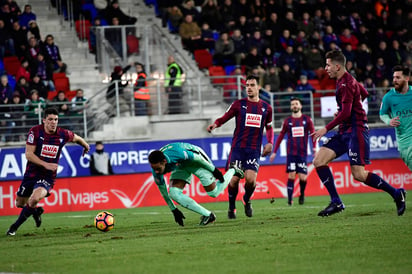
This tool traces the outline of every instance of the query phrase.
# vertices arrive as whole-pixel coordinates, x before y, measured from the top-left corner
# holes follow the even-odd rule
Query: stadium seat
[[[69,79],[68,77],[61,77],[63,78],[58,78],[54,80],[55,87],[56,91],[60,91],[61,90],[65,92],[66,92],[70,90],[70,86]]]
[[[221,66],[212,66],[208,68],[209,72],[209,76],[211,77],[220,76],[226,76],[225,69]],[[225,78],[221,77],[223,78],[218,77],[220,78],[211,78],[212,83],[215,84],[220,84],[220,85],[225,83]]]
[[[136,36],[132,35],[127,35],[127,52],[129,55],[134,53],[139,54],[139,40]]]
[[[53,81],[55,81],[55,79],[61,78],[65,78],[66,76],[67,75],[63,72],[59,72],[57,73],[53,73]]]
[[[200,69],[207,69],[212,66],[213,66],[213,56],[205,49],[194,50],[194,57],[196,62],[197,62],[199,70]]]
[[[7,73],[12,75],[15,76],[17,72],[17,71],[21,64],[17,56],[7,56],[3,58],[4,66],[5,69]]]
[[[308,83],[311,84],[313,88],[317,91],[321,90],[321,86],[319,80],[317,79],[308,79]]]
[[[56,91],[49,91],[47,97],[48,100],[51,101],[57,96],[58,92]]]
[[[67,90],[69,91],[65,91],[65,95],[68,100],[71,101],[73,97],[74,98],[76,96],[77,92],[77,90]]]
[[[89,20],[76,20],[75,23],[75,28],[77,35],[78,36],[80,40],[89,40],[91,23],[90,22]]]

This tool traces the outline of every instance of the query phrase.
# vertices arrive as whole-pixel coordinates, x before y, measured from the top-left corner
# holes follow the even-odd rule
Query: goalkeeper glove
[[[176,207],[173,211],[172,209],[173,216],[174,214],[175,222],[177,223],[181,226],[185,226],[184,225],[183,219],[185,219],[185,217],[181,211],[177,208]]]
[[[213,172],[212,172],[214,177],[220,181],[222,184],[225,181],[223,175],[221,171],[216,168],[215,168]]]

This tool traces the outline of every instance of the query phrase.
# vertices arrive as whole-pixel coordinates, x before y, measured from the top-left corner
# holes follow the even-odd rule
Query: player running
[[[230,168],[224,175],[215,167],[210,159],[200,147],[187,143],[179,142],[166,145],[159,150],[152,151],[149,155],[149,162],[151,166],[154,179],[164,199],[173,213],[175,220],[179,225],[184,226],[183,220],[185,217],[181,211],[174,205],[173,200],[180,204],[180,205],[201,215],[200,225],[204,226],[215,221],[216,215],[199,204],[191,198],[183,193],[184,187],[191,182],[192,174],[199,178],[202,185],[209,196],[215,198],[224,191],[229,183],[231,178],[235,175],[241,178],[244,177],[243,171],[234,166]],[[171,172],[170,179],[169,193],[167,190],[167,186],[164,178],[164,174]]]
[[[369,132],[366,113],[362,106],[362,101],[369,95],[363,86],[352,77],[346,70],[346,59],[343,53],[337,50],[326,52],[326,64],[325,69],[331,78],[337,78],[336,89],[336,99],[338,107],[338,111],[334,119],[323,128],[316,131],[313,135],[315,141],[325,135],[328,131],[332,130],[335,126],[339,126],[338,131],[329,141],[324,144],[316,154],[313,163],[316,168],[317,173],[321,181],[330,194],[331,200],[330,204],[323,210],[318,213],[318,216],[328,216],[343,211],[345,207],[337,192],[332,172],[328,164],[345,153],[348,155],[352,174],[355,180],[362,182],[371,187],[382,190],[390,194],[396,202],[398,216],[403,215],[406,208],[405,195],[407,194],[403,188],[396,189],[376,174],[365,170],[365,165],[370,163],[369,158],[370,147],[369,142]]]
[[[14,236],[18,228],[32,215],[38,228],[42,224],[41,216],[45,210],[41,207],[36,206],[41,200],[49,195],[54,185],[61,152],[64,145],[69,142],[77,143],[84,148],[83,155],[89,151],[89,146],[85,140],[71,131],[58,127],[58,111],[53,108],[47,108],[44,112],[43,124],[31,128],[27,137],[25,154],[27,161],[25,174],[17,193],[16,202],[16,206],[22,209],[20,214],[16,222],[12,224],[5,235]]]
[[[408,82],[410,78],[410,71],[408,67],[403,67],[398,65],[393,68],[393,83],[394,87],[386,93],[383,99],[380,111],[380,118],[386,124],[396,128],[395,130],[398,147],[401,157],[410,170],[412,171],[412,95],[412,86],[408,85]]]
[[[253,216],[253,209],[251,203],[251,198],[256,187],[256,181],[261,153],[262,138],[264,129],[266,129],[267,144],[263,148],[262,156],[267,156],[272,152],[273,144],[272,113],[272,107],[267,103],[259,98],[259,92],[258,77],[253,75],[249,75],[246,80],[246,84],[247,98],[240,99],[233,102],[229,108],[222,117],[218,118],[215,122],[206,128],[210,132],[222,125],[232,118],[236,116],[236,125],[233,136],[231,151],[228,160],[228,164],[237,166],[245,171],[245,192],[243,199],[245,214],[248,218]],[[234,175],[228,187],[229,199],[228,219],[236,219],[236,199],[238,192],[238,188],[240,177]]]
[[[305,197],[304,195],[307,182],[307,162],[308,138],[314,131],[314,125],[312,119],[308,116],[302,113],[302,103],[300,99],[293,96],[290,100],[290,108],[292,112],[292,115],[286,118],[282,124],[282,128],[277,139],[272,153],[270,157],[270,163],[275,159],[277,151],[286,133],[287,135],[287,156],[286,171],[288,175],[287,187],[288,205],[292,205],[293,201],[294,183],[296,175],[298,175],[300,188],[299,204],[304,204]],[[313,151],[315,154],[316,145],[312,137],[312,143]]]

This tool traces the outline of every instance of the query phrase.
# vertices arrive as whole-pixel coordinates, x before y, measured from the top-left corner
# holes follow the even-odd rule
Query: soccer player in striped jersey
[[[323,136],[335,127],[339,125],[338,132],[325,143],[316,154],[313,163],[320,179],[329,193],[331,198],[330,204],[323,210],[318,213],[318,216],[328,216],[343,211],[345,207],[337,192],[332,172],[328,165],[332,161],[345,153],[348,155],[352,174],[355,180],[362,182],[371,187],[382,190],[390,194],[396,203],[398,216],[402,216],[406,208],[405,195],[407,194],[403,188],[396,189],[376,174],[365,170],[365,165],[370,163],[369,158],[370,147],[369,142],[369,129],[367,123],[367,117],[362,105],[362,101],[369,95],[363,86],[352,77],[345,69],[346,59],[343,53],[337,49],[326,53],[326,62],[325,69],[331,78],[336,78],[336,98],[338,109],[334,119],[323,128],[316,131],[313,135],[315,141]]]
[[[300,99],[293,96],[290,100],[290,108],[292,112],[292,115],[286,118],[282,124],[282,128],[277,139],[272,153],[270,157],[271,162],[275,159],[277,151],[286,133],[287,135],[287,158],[286,171],[288,175],[287,187],[288,203],[291,207],[293,201],[294,183],[296,175],[298,175],[300,188],[299,204],[304,204],[304,193],[307,182],[307,162],[308,140],[309,136],[315,131],[313,121],[308,115],[302,114],[302,103]],[[316,144],[312,139],[313,152],[315,152]]]
[[[386,93],[383,99],[380,111],[380,119],[386,124],[395,128],[395,131],[398,147],[401,157],[410,170],[412,171],[412,86],[408,85],[408,82],[410,78],[410,68],[397,65],[393,69],[393,83],[394,87]]]
[[[267,103],[259,98],[259,92],[258,77],[253,75],[249,75],[246,80],[246,87],[247,97],[234,101],[223,116],[215,120],[213,124],[211,124],[206,128],[209,132],[221,126],[233,117],[236,119],[236,125],[233,136],[231,150],[228,160],[228,165],[231,166],[235,165],[245,171],[245,193],[243,196],[243,201],[246,217],[252,217],[253,213],[253,209],[251,203],[251,198],[256,187],[256,180],[259,167],[259,160],[260,156],[267,156],[272,152],[273,144],[272,113],[272,107]],[[229,199],[228,219],[236,219],[236,200],[240,178],[234,175],[228,187]],[[264,147],[261,154],[261,148],[264,128],[266,131],[267,142]]]
[[[71,131],[58,127],[58,110],[53,108],[47,108],[44,112],[43,124],[32,127],[28,134],[25,153],[27,160],[26,170],[22,181],[17,193],[16,202],[16,206],[22,209],[20,214],[16,222],[12,224],[5,235],[14,236],[18,228],[32,215],[38,228],[41,224],[41,216],[44,211],[42,207],[36,207],[41,200],[49,195],[54,185],[58,167],[58,163],[63,146],[69,142],[77,143],[83,147],[83,155],[89,151],[89,145],[85,140]]]

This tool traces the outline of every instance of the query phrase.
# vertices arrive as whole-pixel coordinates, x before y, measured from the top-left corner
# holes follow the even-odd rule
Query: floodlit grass
[[[203,227],[198,226],[199,218],[197,214],[182,209],[186,217],[185,227],[179,227],[166,206],[145,208],[109,210],[115,215],[116,223],[112,231],[103,234],[92,226],[96,211],[44,215],[42,228],[35,228],[33,219],[28,220],[17,232],[16,236],[7,238],[4,234],[11,223],[15,221],[16,216],[0,217],[0,228],[4,236],[0,236],[0,272],[73,273],[412,273],[412,213],[407,210],[404,216],[397,217],[395,204],[386,193],[341,195],[347,207],[343,213],[323,218],[316,214],[328,204],[328,197],[308,197],[305,205],[301,206],[297,202],[291,207],[287,206],[285,199],[277,199],[273,204],[268,200],[253,200],[254,218],[247,218],[243,213],[243,206],[238,202],[238,219],[227,220],[227,203],[212,203],[204,205],[216,213],[217,221],[213,224]]]

